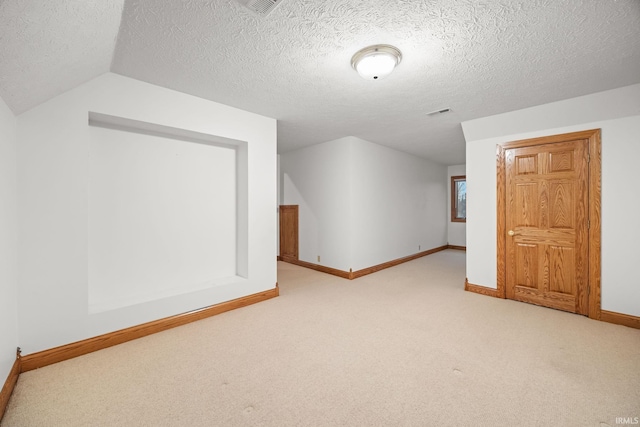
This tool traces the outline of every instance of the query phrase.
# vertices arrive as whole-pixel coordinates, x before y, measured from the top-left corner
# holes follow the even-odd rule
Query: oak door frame
[[[588,210],[589,216],[588,241],[588,281],[587,285],[588,299],[588,318],[600,320],[601,316],[601,129],[592,129],[583,131],[497,144],[497,289],[496,296],[500,298],[506,298],[506,164],[505,150],[509,149],[527,147],[556,143],[570,140],[587,139],[589,150],[588,177]]]

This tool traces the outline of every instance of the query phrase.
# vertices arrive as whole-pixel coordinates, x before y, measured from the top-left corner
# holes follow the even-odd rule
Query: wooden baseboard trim
[[[466,277],[465,282],[465,291],[467,291],[493,297],[498,297],[497,289],[490,288],[470,283]]]
[[[206,318],[273,298],[279,296],[279,288],[276,283],[275,288],[189,312],[161,319],[76,342],[23,356],[21,360],[21,373],[46,366],[96,351],[159,332]]]
[[[325,273],[348,279],[350,279],[350,272],[345,271],[303,261],[285,256],[281,260],[288,263],[311,269]]]
[[[353,279],[357,278],[388,268],[410,261],[447,249],[449,245],[446,245],[424,251],[408,256],[400,258],[387,262],[363,269],[352,272],[351,277]]]
[[[277,261],[282,261],[281,255],[280,257],[278,254],[277,259]]]
[[[20,350],[19,348],[16,355],[16,359],[4,384],[0,393],[0,422],[3,417],[11,395],[13,391],[18,380],[19,375],[21,372],[21,361]]]
[[[329,274],[351,280],[357,278],[391,267],[428,255],[447,249],[449,245],[445,245],[436,248],[421,252],[405,257],[397,259],[360,270],[354,272],[350,270],[349,272],[324,266],[307,262],[292,258],[287,257],[283,257],[282,261]]]
[[[626,314],[608,311],[604,310],[600,310],[600,314],[599,318],[594,320],[598,320],[610,323],[626,326],[637,329],[640,329],[640,317]],[[472,292],[488,296],[500,298],[496,289],[489,288],[469,283],[468,279],[465,279],[465,291]]]
[[[606,322],[621,325],[627,326],[633,328],[640,329],[640,317],[625,314],[603,310],[601,310],[600,320]]]
[[[466,246],[448,245],[447,244],[447,249],[452,249],[457,250],[466,251]]]

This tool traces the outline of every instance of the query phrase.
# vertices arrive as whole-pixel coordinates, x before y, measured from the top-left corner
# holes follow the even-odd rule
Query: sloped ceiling
[[[82,83],[109,71],[120,25],[124,0],[63,0],[49,1],[27,0],[2,0],[0,4],[0,95],[14,113],[19,114]]]
[[[640,0],[632,0],[346,0],[283,0],[267,17],[258,17],[233,0],[125,0],[121,23],[119,13],[121,1],[64,1],[6,0],[0,4],[0,60],[0,94],[17,114],[106,70],[278,119],[278,152],[282,152],[351,135],[446,164],[465,163],[461,121],[591,93],[640,82]],[[389,77],[376,81],[363,80],[350,67],[351,56],[362,47],[377,43],[393,44],[403,52],[403,61]],[[453,112],[433,117],[425,114],[446,106]],[[115,51],[112,40],[120,25]]]

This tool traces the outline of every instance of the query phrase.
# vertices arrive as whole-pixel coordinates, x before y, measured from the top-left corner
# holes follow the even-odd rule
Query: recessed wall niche
[[[93,112],[89,112],[89,216],[88,293],[90,313],[97,313],[245,280],[248,276],[247,146],[245,142],[192,131]]]

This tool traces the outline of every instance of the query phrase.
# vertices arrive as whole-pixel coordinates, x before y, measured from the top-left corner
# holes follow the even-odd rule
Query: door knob
[[[516,233],[512,230],[509,230],[508,233],[509,236],[514,236],[515,234]]]

